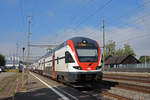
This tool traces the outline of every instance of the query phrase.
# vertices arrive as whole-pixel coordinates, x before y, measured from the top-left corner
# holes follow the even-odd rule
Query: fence
[[[122,72],[150,72],[150,63],[146,63],[148,64],[130,64],[122,65],[124,64],[116,65],[112,66],[114,67],[110,67],[110,65],[106,65],[105,67],[105,71],[109,71]]]
[[[142,64],[125,64],[113,65],[112,69],[113,68],[150,68],[150,63],[145,63],[147,64],[144,63],[140,63]],[[111,68],[111,66],[110,65],[106,65],[105,64],[106,68]]]

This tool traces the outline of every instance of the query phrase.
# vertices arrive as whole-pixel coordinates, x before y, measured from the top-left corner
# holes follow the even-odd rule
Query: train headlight
[[[73,68],[80,70],[81,70],[83,69],[79,66],[73,66]]]
[[[98,66],[97,65],[96,70],[98,70],[102,68],[102,66]]]
[[[87,41],[86,40],[82,40],[82,43],[87,44]]]

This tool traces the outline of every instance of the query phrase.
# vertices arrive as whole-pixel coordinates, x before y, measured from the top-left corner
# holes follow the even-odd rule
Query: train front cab
[[[70,82],[79,82],[92,81],[96,79],[97,79],[101,80],[102,78],[103,73],[102,72],[102,67],[100,62],[101,58],[101,54],[100,48],[97,42],[92,40],[84,39],[86,40],[77,40],[81,42],[77,42],[72,40],[68,40],[68,51],[65,52],[65,62],[67,65],[68,69],[67,78],[66,80]]]

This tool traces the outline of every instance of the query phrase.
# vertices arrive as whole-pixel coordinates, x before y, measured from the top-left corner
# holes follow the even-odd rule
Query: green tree
[[[134,52],[134,51],[128,43],[126,44],[124,44],[124,55],[129,55],[129,54],[133,56],[137,56],[136,55]]]
[[[115,55],[118,56],[124,56],[124,49],[120,48],[117,50],[116,51]]]
[[[4,57],[1,53],[0,55],[0,66],[5,66],[6,62],[5,59],[5,55]]]
[[[112,55],[118,56],[122,56],[129,55],[136,56],[135,52],[134,51],[129,44],[124,44],[124,48],[122,48],[116,49],[116,44],[113,40],[109,40],[107,44],[105,46],[105,56]]]
[[[116,51],[115,49],[116,45],[114,41],[113,40],[109,40],[108,42],[109,43],[105,45],[105,54],[106,56],[110,55],[114,55]]]
[[[145,63],[145,59],[147,63],[150,63],[150,56],[140,56],[139,60],[141,63]]]

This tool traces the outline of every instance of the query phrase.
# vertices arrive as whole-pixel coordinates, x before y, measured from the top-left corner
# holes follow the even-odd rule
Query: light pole
[[[23,56],[23,62],[22,75],[22,88],[24,88],[24,54],[25,48],[24,47],[22,48],[23,54],[22,58]]]

